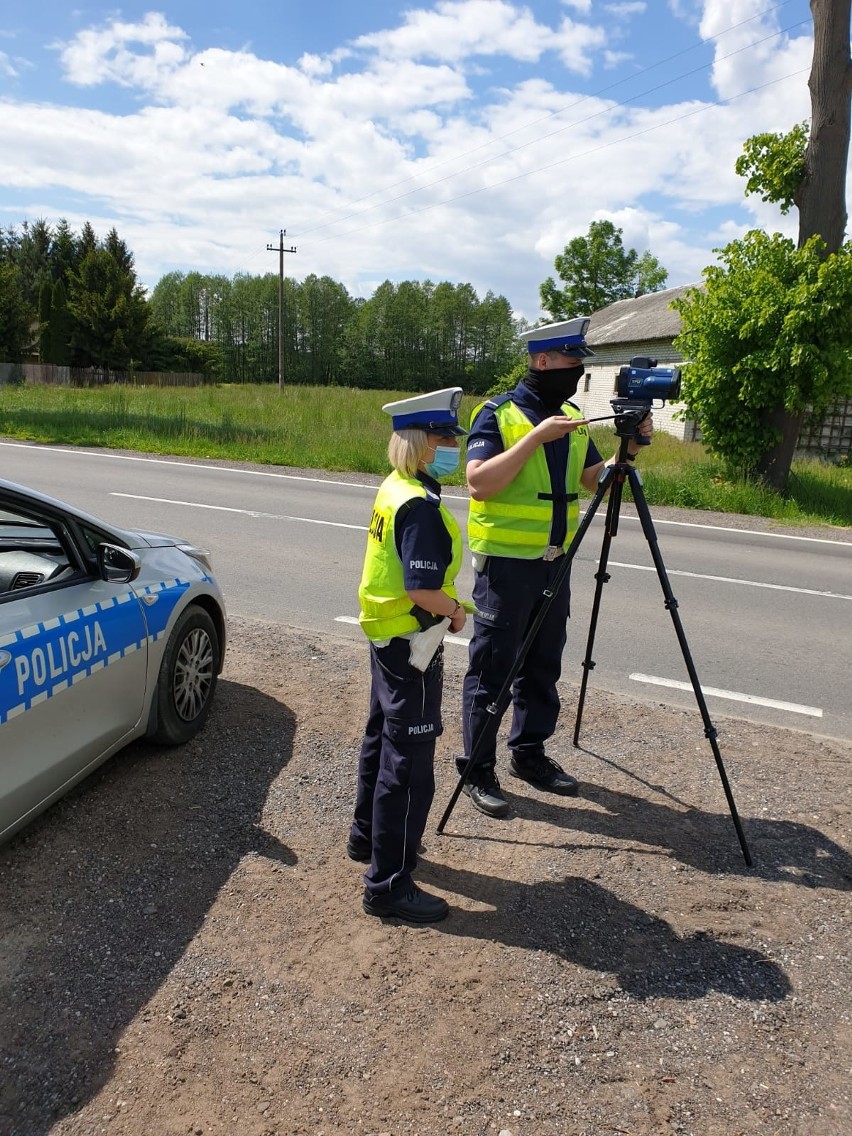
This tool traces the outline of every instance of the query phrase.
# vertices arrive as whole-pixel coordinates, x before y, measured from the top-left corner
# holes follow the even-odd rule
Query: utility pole
[[[284,351],[283,328],[283,282],[284,278],[283,263],[284,252],[296,253],[296,247],[285,249],[283,241],[286,230],[281,229],[278,246],[267,244],[267,251],[277,251],[279,255],[278,317],[278,380],[279,390],[283,392],[284,380]]]

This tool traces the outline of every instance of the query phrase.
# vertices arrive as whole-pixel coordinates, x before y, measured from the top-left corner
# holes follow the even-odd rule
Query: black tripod
[[[596,579],[596,585],[586,649],[573,742],[577,746],[589,674],[595,665],[591,657],[604,584],[611,578],[606,571],[611,541],[617,534],[624,482],[629,483],[644,534],[649,546],[665,599],[665,607],[670,613],[716,764],[746,865],[751,866],[752,862],[717,742],[717,732],[711,720],[678,612],[678,602],[672,592],[638,471],[627,460],[627,445],[638,423],[635,414],[616,417],[617,435],[621,439],[617,461],[603,471],[593,498],[571,543],[561,560],[550,587],[543,592],[541,601],[512,667],[493,703],[487,707],[488,713],[500,719],[511,701],[511,688],[532,643],[547,614],[548,609],[569,571],[571,563],[606,493],[610,489],[604,536]],[[487,731],[483,728],[472,746],[468,761],[437,828],[438,833],[442,832],[477,758]]]

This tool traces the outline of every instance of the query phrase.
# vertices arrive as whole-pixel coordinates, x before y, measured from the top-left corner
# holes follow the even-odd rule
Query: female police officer
[[[364,911],[375,916],[394,916],[420,924],[444,919],[449,909],[444,899],[421,891],[411,878],[434,792],[434,745],[442,730],[440,707],[443,681],[443,649],[440,645],[424,672],[410,663],[411,644],[429,615],[449,619],[449,630],[459,633],[467,619],[453,584],[462,562],[462,543],[459,527],[440,499],[439,478],[455,471],[459,461],[458,437],[467,433],[457,424],[462,388],[451,388],[384,405],[383,410],[392,416],[393,430],[387,453],[393,470],[380,487],[373,507],[359,597],[361,605],[360,623],[370,642],[371,686],[369,714],[360,756],[355,809],[347,850],[350,858],[371,863],[365,876]]]

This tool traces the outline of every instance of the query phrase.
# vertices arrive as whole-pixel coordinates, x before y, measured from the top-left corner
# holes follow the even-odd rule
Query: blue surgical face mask
[[[436,446],[434,459],[430,462],[425,463],[424,467],[427,473],[436,480],[453,473],[459,466],[460,452],[458,447]]]

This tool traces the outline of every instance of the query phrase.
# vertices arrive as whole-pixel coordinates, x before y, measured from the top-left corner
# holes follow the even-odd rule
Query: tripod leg
[[[589,675],[595,664],[592,657],[597,622],[601,603],[603,586],[610,578],[606,570],[612,537],[616,534],[623,486],[625,476],[618,466],[615,466],[609,498],[603,539],[596,578],[596,583],[586,647],[586,653],[582,664],[583,670],[574,730],[573,741],[574,746],[578,746],[578,742]]]
[[[638,472],[630,467],[628,475],[634,501],[659,579],[665,599],[665,606],[670,614],[705,728],[705,734],[710,743],[746,866],[752,866],[752,859],[744,835],[717,741],[717,732],[711,720],[679,615],[678,602],[673,594],[659,548],[655,531]]]

